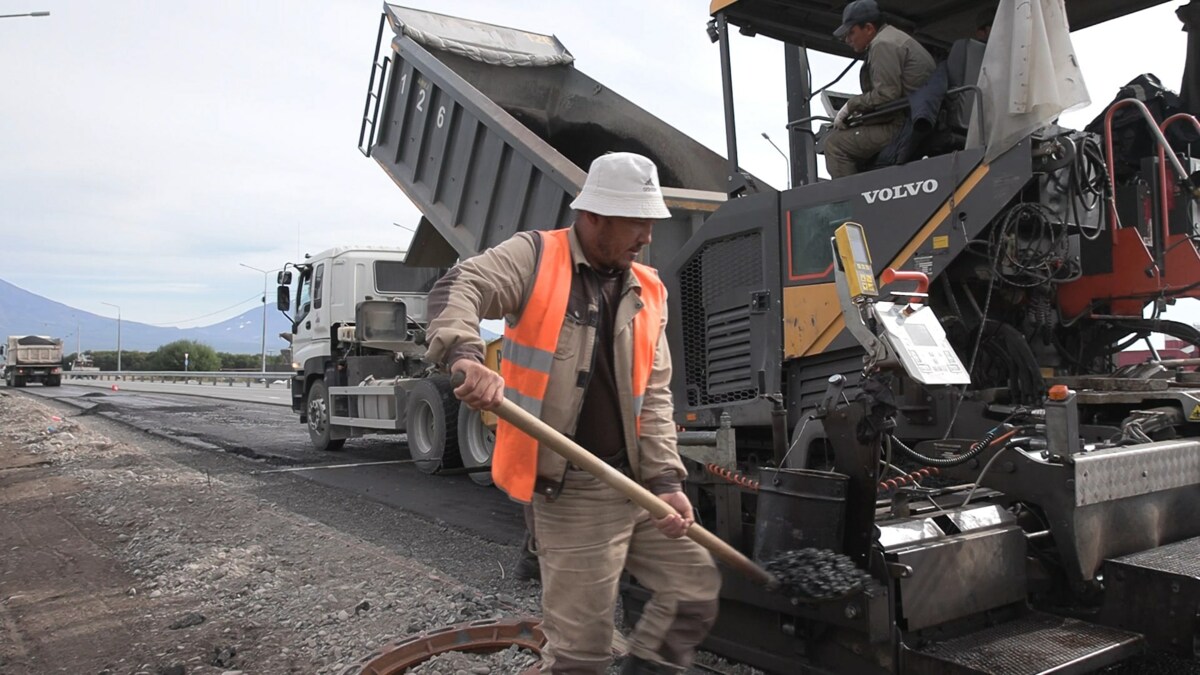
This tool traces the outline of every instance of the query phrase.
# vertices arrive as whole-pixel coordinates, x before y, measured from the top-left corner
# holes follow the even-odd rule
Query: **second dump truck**
[[[0,355],[3,359],[3,374],[7,386],[20,388],[29,383],[39,383],[49,387],[61,386],[62,372],[63,344],[61,340],[44,336],[26,335],[28,336],[9,336],[5,345],[0,348]]]

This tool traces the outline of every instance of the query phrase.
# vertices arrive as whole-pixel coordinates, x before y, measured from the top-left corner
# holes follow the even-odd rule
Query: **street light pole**
[[[102,304],[116,308],[118,313],[117,320],[117,369],[118,372],[122,372],[121,361],[121,309],[118,305],[106,302],[100,302]]]
[[[240,266],[262,273],[264,282],[262,300],[262,327],[261,350],[261,372],[266,373],[266,348],[265,344],[266,336],[267,310],[268,276],[272,270],[263,270],[243,263],[239,263]]]
[[[787,180],[789,189],[792,187],[791,164],[787,156],[770,138],[766,132],[762,132],[761,135],[783,158],[787,167]]]
[[[12,14],[0,15],[0,18],[7,18],[30,17],[44,17],[50,15],[50,11],[35,11],[35,12],[16,14]]]

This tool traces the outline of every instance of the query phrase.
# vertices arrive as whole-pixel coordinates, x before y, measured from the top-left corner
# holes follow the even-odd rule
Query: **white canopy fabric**
[[[984,56],[978,84],[982,93],[983,125],[975,115],[968,134],[967,147],[986,146],[985,160],[989,161],[1002,154],[1031,133],[1052,122],[1065,112],[1091,104],[1070,36],[1064,0],[1001,0]]]

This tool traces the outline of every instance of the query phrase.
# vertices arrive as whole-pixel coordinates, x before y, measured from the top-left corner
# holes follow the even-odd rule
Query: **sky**
[[[405,246],[416,223],[420,214],[376,164],[359,153],[356,146],[382,2],[375,0],[172,0],[0,0],[0,15],[50,10],[50,17],[0,18],[0,277],[30,291],[96,314],[115,316],[117,304],[125,320],[179,327],[207,326],[258,305],[266,275],[241,265],[272,271],[306,253],[346,244]],[[706,37],[707,0],[408,0],[408,6],[556,35],[575,56],[577,68],[723,155],[725,150],[718,49]],[[1073,34],[1093,106],[1064,117],[1065,125],[1081,127],[1095,116],[1123,84],[1142,72],[1154,72],[1170,87],[1178,90],[1187,38],[1173,12],[1181,0]],[[782,45],[769,39],[736,35],[732,46],[740,157],[744,168],[776,187],[786,186],[786,160],[760,136],[766,131],[781,148],[787,147]],[[843,69],[846,60],[818,54],[813,56],[814,83],[823,84]]]

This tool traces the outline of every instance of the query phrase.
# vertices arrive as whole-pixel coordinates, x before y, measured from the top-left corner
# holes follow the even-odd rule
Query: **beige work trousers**
[[[647,511],[582,470],[568,470],[562,493],[553,502],[535,494],[533,506],[542,583],[543,629],[549,641],[543,652],[542,672],[557,675],[591,675],[604,673],[612,660],[611,647],[614,629],[614,612],[623,568],[653,593],[630,637],[630,653],[643,659],[681,670],[688,666],[696,648],[715,622],[721,578],[709,553],[689,538],[670,539],[658,531]]]
[[[824,152],[827,171],[833,179],[859,173],[861,165],[874,157],[894,139],[904,126],[905,120],[901,118],[891,123],[861,126],[845,129],[832,129],[824,142]]]

